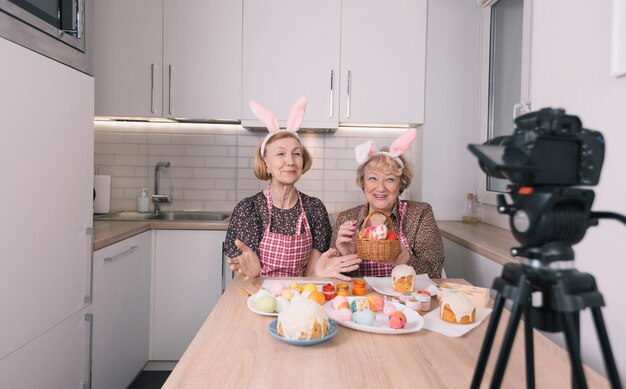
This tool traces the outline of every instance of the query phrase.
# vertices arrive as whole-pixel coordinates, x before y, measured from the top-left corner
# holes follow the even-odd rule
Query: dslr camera
[[[469,150],[478,158],[481,169],[487,174],[495,178],[508,179],[511,183],[506,190],[514,202],[509,205],[502,194],[498,195],[497,212],[510,215],[510,224],[513,235],[524,247],[516,249],[514,255],[534,257],[533,252],[524,249],[556,241],[571,245],[581,241],[588,227],[597,225],[597,219],[592,217],[591,207],[595,196],[593,191],[570,186],[594,185],[598,183],[604,159],[605,143],[601,133],[583,128],[578,116],[567,115],[563,109],[544,108],[538,111],[528,113],[514,119],[515,127],[513,135],[495,138],[481,145],[468,145]],[[548,254],[538,258],[548,262],[560,260],[558,258],[550,259]]]

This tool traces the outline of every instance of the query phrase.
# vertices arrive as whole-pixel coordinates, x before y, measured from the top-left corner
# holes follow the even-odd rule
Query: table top
[[[162,388],[248,387],[261,388],[309,388],[425,387],[435,388],[469,387],[489,319],[462,337],[452,338],[426,330],[400,335],[387,335],[358,331],[340,325],[338,334],[327,342],[308,347],[298,347],[281,342],[268,334],[268,325],[275,317],[257,315],[246,307],[247,296],[239,292],[238,288],[256,292],[255,283],[263,283],[262,279],[246,281],[237,276],[231,283],[197,334]],[[534,335],[536,388],[571,387],[571,376],[568,353],[536,330]],[[525,375],[523,325],[520,323],[502,385],[507,388],[526,388]],[[504,309],[483,381],[485,388],[490,383],[509,313]],[[585,373],[589,388],[609,388],[607,380],[586,366]],[[464,280],[448,279],[447,281],[468,284]]]

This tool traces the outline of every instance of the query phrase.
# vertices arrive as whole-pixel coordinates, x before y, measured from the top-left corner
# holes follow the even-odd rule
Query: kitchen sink
[[[112,213],[94,216],[94,220],[121,221],[155,220],[176,221],[224,221],[230,217],[230,213],[202,211],[163,211],[157,214],[151,213],[141,213],[133,211],[120,211]]]

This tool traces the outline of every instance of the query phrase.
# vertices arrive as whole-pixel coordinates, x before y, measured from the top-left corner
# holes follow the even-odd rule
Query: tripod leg
[[[611,347],[600,307],[595,307],[591,309],[594,322],[601,346],[605,364],[612,388],[622,388],[619,375],[614,357],[612,352]]]
[[[502,295],[498,294],[496,298],[494,306],[488,326],[475,370],[470,389],[479,389],[484,373],[498,325],[504,305],[505,299]]]
[[[535,380],[534,357],[534,346],[533,329],[530,314],[531,308],[530,304],[525,307],[524,312],[524,328],[525,350],[526,372],[526,380],[528,389],[535,389]]]
[[[576,320],[579,313],[577,312],[572,313],[568,312],[563,312],[562,315],[564,326],[564,331],[567,347],[569,351],[571,366],[573,375],[572,380],[573,387],[580,389],[587,389],[587,386],[582,363],[582,359],[580,353],[580,348],[579,339]]]
[[[501,347],[490,388],[495,389],[500,388],[512,346],[523,310],[523,305],[529,304],[530,291],[530,287],[526,282],[526,276],[521,276],[518,286],[518,292],[513,305],[510,318],[507,327]]]

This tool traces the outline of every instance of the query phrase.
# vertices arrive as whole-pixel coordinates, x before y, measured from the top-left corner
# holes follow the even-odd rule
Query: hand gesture
[[[356,230],[356,220],[348,220],[339,227],[335,244],[337,249],[341,255],[346,255],[356,253],[356,247],[354,239],[354,235]]]
[[[320,256],[315,265],[315,276],[322,277],[331,277],[350,282],[351,278],[342,274],[348,272],[358,269],[362,259],[358,258],[356,254],[351,254],[343,256],[334,256],[338,253],[336,249],[330,249]]]
[[[261,274],[261,266],[260,261],[256,253],[253,251],[241,241],[237,239],[235,242],[236,247],[243,253],[240,256],[228,259],[228,261],[231,270],[242,276],[244,280],[257,277]]]

